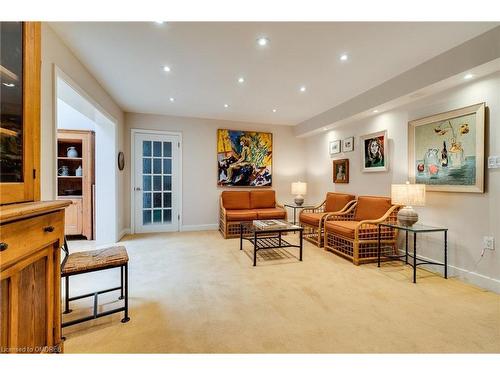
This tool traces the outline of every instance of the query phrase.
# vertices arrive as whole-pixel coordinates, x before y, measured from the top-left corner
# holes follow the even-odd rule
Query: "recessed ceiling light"
[[[374,112],[372,113],[377,113],[380,111],[376,109],[372,111]]]
[[[347,54],[343,54],[340,56],[340,60],[342,61],[346,61],[348,60],[348,56]]]
[[[265,46],[269,43],[269,39],[266,37],[261,37],[257,39],[257,44],[260,46]]]
[[[272,112],[275,113],[277,112],[277,109],[272,109]]]
[[[16,85],[12,83],[2,83],[4,86],[9,87],[13,87]]]
[[[165,23],[165,21],[153,21],[157,24],[161,24],[160,25]]]
[[[166,72],[170,72],[171,70],[171,68],[170,67],[165,65],[164,67],[163,65],[163,70]]]
[[[224,108],[229,108],[229,104],[224,104]]]
[[[238,80],[239,83],[244,83],[245,81],[244,77],[239,77]]]
[[[473,74],[469,73],[465,75],[464,78],[465,79],[467,80],[472,78],[474,77]]]
[[[300,88],[300,92],[305,92],[306,91],[306,87],[305,86],[301,86]]]
[[[176,100],[172,97],[170,97],[169,100],[170,102],[174,102]]]

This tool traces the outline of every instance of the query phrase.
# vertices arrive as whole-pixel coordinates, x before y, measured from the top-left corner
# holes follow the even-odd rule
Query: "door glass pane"
[[[163,142],[163,156],[166,157],[171,157],[172,155],[172,142]]]
[[[162,206],[162,202],[161,193],[153,193],[153,207],[157,208],[161,208]]]
[[[164,198],[164,202],[163,207],[166,208],[171,208],[172,206],[172,201],[171,197],[172,193],[165,193],[163,194]]]
[[[172,172],[172,159],[163,159],[163,173],[166,174],[171,174]]]
[[[170,176],[163,176],[163,191],[171,191],[172,189],[172,177]]]
[[[172,220],[172,210],[168,209],[164,209],[166,210],[163,210],[163,222],[166,223],[170,223]]]
[[[143,208],[151,208],[151,193],[144,193],[143,196]]]
[[[146,174],[150,174],[151,172],[151,159],[149,158],[143,158],[143,173]]]
[[[23,27],[21,22],[0,22],[0,66],[1,70],[0,79],[0,170],[0,182],[23,182],[23,66]]]
[[[151,223],[151,210],[143,210],[143,225],[147,225]]]
[[[151,156],[151,141],[143,141],[143,156]]]
[[[162,191],[162,176],[153,176],[153,190],[156,191]]]
[[[143,190],[146,191],[151,191],[151,176],[149,176],[143,175]]]
[[[156,174],[161,174],[161,159],[159,158],[157,159],[153,159],[153,173]]]
[[[154,143],[153,141],[153,156],[157,157],[161,157],[161,142],[159,142],[155,141]]]
[[[162,210],[153,210],[153,222],[156,223],[161,223],[162,219]]]

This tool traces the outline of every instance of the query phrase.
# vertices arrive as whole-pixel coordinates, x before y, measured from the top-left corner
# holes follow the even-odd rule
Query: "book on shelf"
[[[253,222],[254,226],[260,229],[279,229],[286,228],[288,224],[284,222],[279,220],[254,220]]]

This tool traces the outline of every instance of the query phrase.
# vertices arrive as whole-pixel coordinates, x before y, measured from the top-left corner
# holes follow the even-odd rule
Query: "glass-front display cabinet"
[[[39,199],[39,159],[40,117],[40,24],[36,22],[0,22],[0,204],[33,201]]]

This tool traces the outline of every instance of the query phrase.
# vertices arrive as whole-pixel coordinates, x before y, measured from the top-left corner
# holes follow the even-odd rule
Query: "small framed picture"
[[[333,163],[333,182],[336,183],[349,183],[349,159],[340,159],[338,160],[334,160]]]
[[[388,158],[389,152],[388,148],[387,131],[385,130],[378,132],[365,135],[360,137],[361,150],[362,154],[362,172],[379,172],[388,170]]]
[[[354,137],[350,137],[345,139],[342,141],[342,152],[350,152],[354,150]]]
[[[332,155],[337,154],[341,152],[341,142],[340,140],[336,140],[329,143],[329,151],[330,155]]]

